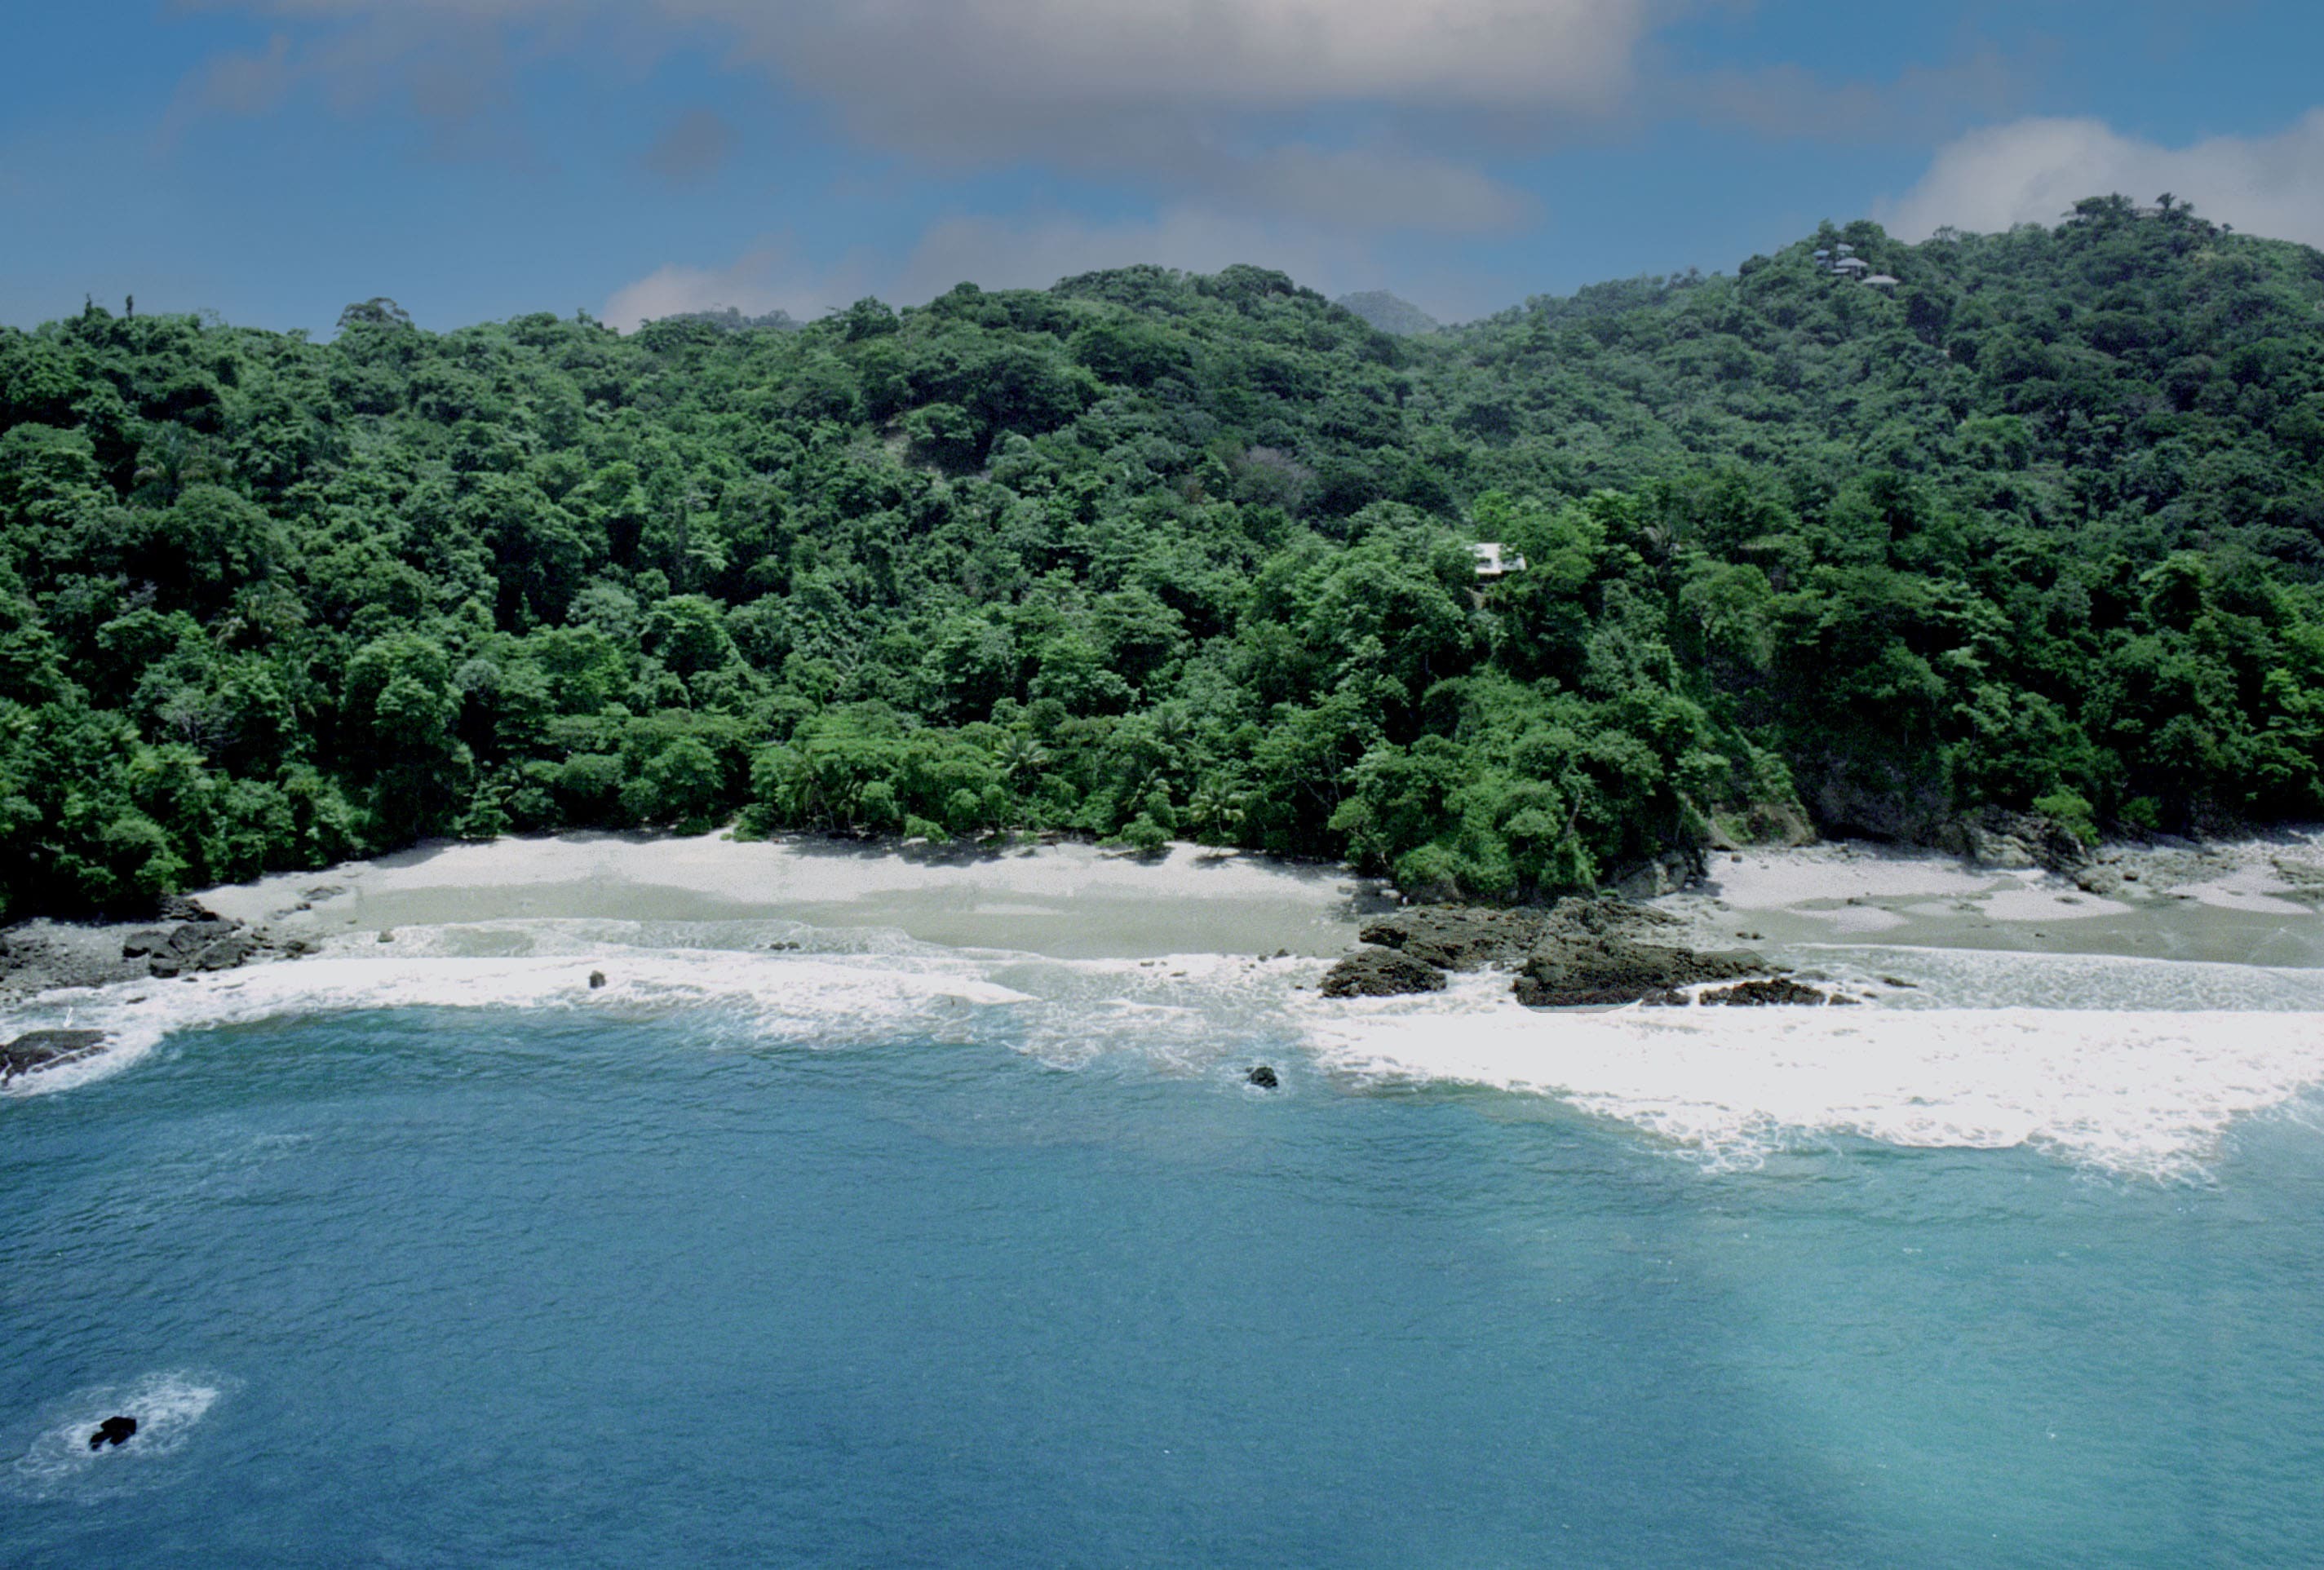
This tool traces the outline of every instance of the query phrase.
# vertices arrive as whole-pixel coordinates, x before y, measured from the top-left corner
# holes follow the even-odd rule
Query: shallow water
[[[1474,987],[1430,1006],[1328,1012],[1293,988],[1304,970],[1196,960],[1086,966],[809,934],[824,953],[614,952],[606,932],[444,932],[431,961],[339,959],[78,1007],[153,1019],[150,1048],[101,1074],[0,1104],[0,1542],[11,1565],[2267,1565],[2316,1561],[2324,1536],[2324,1263],[2314,1246],[2324,1169],[2301,973],[2091,966],[1886,950],[1846,963],[1919,981],[1854,1013],[1893,1086],[1998,1038],[1955,989],[2057,1001],[2177,1046],[2177,1086],[2052,1106],[2072,1051],[2011,1093],[2092,1136],[1964,1149],[1943,1121],[1885,1140],[1763,1091],[1797,1041],[1736,1010],[1711,1040],[1752,1070],[1709,1091],[1689,1079],[1575,1085],[1597,1068],[1668,1059],[1649,1010],[1549,1023]],[[2250,1104],[2172,1123],[2189,1080],[2246,1086]],[[88,1454],[86,1432],[115,1409],[146,1425],[124,1450]],[[1527,1094],[1428,1055],[1458,1050],[1545,1082]],[[1690,1096],[1718,1116],[1674,1133],[1653,1114]],[[1284,1073],[1273,1095],[1240,1082],[1262,1059]],[[614,985],[593,997],[575,969],[611,963]]]

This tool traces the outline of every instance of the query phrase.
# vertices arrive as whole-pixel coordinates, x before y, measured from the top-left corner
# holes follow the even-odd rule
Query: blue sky
[[[868,293],[910,304],[964,279],[1006,287],[1139,260],[1209,270],[1240,260],[1279,267],[1328,292],[1388,287],[1450,318],[1642,271],[1722,270],[1831,219],[1875,216],[1906,235],[2051,218],[2078,194],[2170,190],[2242,229],[2324,243],[2324,8],[2311,0],[2216,0],[2205,5],[2048,0],[1917,5],[1725,0],[861,0],[846,8],[738,0],[199,0],[63,6],[0,0],[0,321],[28,326],[97,298],[327,334],[346,302],[385,294],[437,328],[535,310],[590,310],[617,323],[713,302],[812,315]]]

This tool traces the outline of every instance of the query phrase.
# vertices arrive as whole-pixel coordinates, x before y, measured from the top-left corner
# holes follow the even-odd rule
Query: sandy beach
[[[204,892],[198,898],[223,916],[321,941],[360,932],[392,932],[402,927],[521,920],[609,920],[647,923],[786,920],[817,927],[894,929],[923,942],[1071,959],[1148,957],[1176,953],[1332,955],[1351,942],[1364,916],[1394,906],[1389,891],[1345,869],[1180,844],[1151,859],[1071,841],[993,852],[807,839],[740,842],[718,834],[692,837],[587,833],[473,843],[438,843],[318,873],[289,874]]]
[[[1860,1005],[1848,1008],[1525,1008],[1504,971],[1471,971],[1422,996],[1329,998],[1319,985],[1369,919],[1394,908],[1394,891],[1347,870],[1182,845],[1150,859],[1073,842],[982,852],[890,844],[589,834],[447,844],[201,893],[201,904],[293,961],[121,969],[125,928],[65,929],[112,954],[118,974],[19,995],[0,1011],[0,1036],[36,1030],[102,1033],[103,1053],[10,1082],[8,1095],[44,1094],[121,1071],[171,1038],[292,1016],[409,1008],[555,1013],[633,1021],[687,1015],[735,1044],[978,1041],[1065,1069],[1125,1053],[1171,1073],[1239,1079],[1256,1051],[1311,1061],[1344,1088],[1448,1084],[1555,1097],[1716,1161],[1756,1161],[1789,1141],[1842,1134],[1902,1144],[2051,1146],[2114,1170],[2170,1173],[2199,1167],[2231,1124],[2323,1080],[2324,837],[2306,831],[2227,844],[2110,848],[2072,875],[1853,843],[1719,854],[1698,883],[1654,903],[1685,923],[1671,935],[1698,949],[1748,950]]]
[[[1936,852],[1850,841],[1711,855],[1703,883],[1656,902],[1693,923],[1695,941],[1708,946],[1868,945],[2094,955],[2304,968],[2324,967],[2324,833],[2305,827],[2247,840],[2200,843],[2175,840],[2103,847],[2073,878],[2034,868],[1997,868]]]
[[[878,931],[952,949],[1072,959],[1139,959],[1174,954],[1331,958],[1353,944],[1365,920],[1397,907],[1393,887],[1343,868],[1181,844],[1150,858],[1075,841],[988,849],[796,837],[760,841],[632,833],[577,833],[474,843],[442,840],[380,858],[198,892],[199,904],[283,945],[338,951],[403,932],[536,923],[626,923],[643,932],[681,923],[795,923],[819,931]],[[2301,829],[2237,841],[2106,847],[2074,874],[1980,864],[1939,852],[1848,841],[1711,854],[1702,880],[1653,903],[1686,921],[1695,947],[1786,952],[1850,948],[1978,950],[2324,969],[2324,831]],[[118,946],[107,930],[50,927],[58,936]]]

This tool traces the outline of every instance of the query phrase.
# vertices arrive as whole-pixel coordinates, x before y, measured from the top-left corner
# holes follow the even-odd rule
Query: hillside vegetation
[[[1362,861],[1416,888],[1516,899],[1591,885],[1671,847],[1778,831],[1803,811],[1825,829],[1926,837],[1965,808],[2034,805],[2078,829],[2199,826],[2324,810],[2324,255],[2107,199],[2061,227],[1896,244],[1868,224],[1828,231],[1725,276],[1616,282],[1424,337],[1391,337],[1275,272],[1113,271],[1034,292],[957,291],[900,314],[872,301],[806,326],[671,319],[629,335],[542,315],[435,335],[383,300],[349,308],[333,341],[98,309],[0,341],[0,892],[6,912],[129,907],[166,891],[451,834],[641,823],[962,836],[1052,827],[1150,845],[1172,835]],[[1900,282],[1892,295],[1823,273],[1810,252],[1842,241]],[[1466,546],[1482,538],[1522,551],[1526,571],[1480,583]]]

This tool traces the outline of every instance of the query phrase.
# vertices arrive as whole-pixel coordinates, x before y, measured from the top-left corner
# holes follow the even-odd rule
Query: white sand
[[[724,838],[585,833],[472,844],[446,842],[316,873],[283,875],[200,894],[200,900],[227,917],[264,923],[288,935],[328,936],[413,926],[525,919],[608,919],[649,922],[782,919],[820,926],[897,929],[925,941],[1073,958],[1199,953],[1333,954],[1352,941],[1362,916],[1392,904],[1373,884],[1345,870],[1180,845],[1153,860],[1070,842],[992,853],[804,839],[742,843]]]
[[[2324,968],[2324,833],[2294,829],[2247,841],[2103,847],[2089,872],[2089,886],[2038,869],[1983,867],[1942,853],[1850,843],[1713,854],[1703,886],[1657,902],[1692,921],[1698,941],[1722,944],[1978,948]]]

